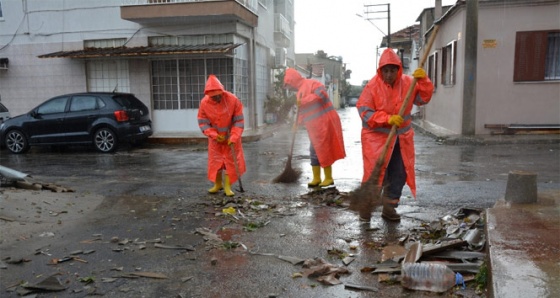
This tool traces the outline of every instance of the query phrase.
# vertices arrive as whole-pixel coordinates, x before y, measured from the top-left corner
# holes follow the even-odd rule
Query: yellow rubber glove
[[[296,101],[297,107],[299,108],[301,104],[301,99],[298,98]]]
[[[232,141],[230,140],[232,139],[228,140],[228,145],[236,144]]]
[[[391,115],[388,120],[388,124],[390,124],[392,126],[397,125],[395,126],[400,127],[404,121],[404,119],[399,115]]]
[[[422,79],[426,77],[426,73],[424,69],[420,68],[418,68],[413,72],[412,76],[416,79]]]
[[[225,136],[223,135],[218,135],[216,139],[217,142],[221,143],[225,141]]]

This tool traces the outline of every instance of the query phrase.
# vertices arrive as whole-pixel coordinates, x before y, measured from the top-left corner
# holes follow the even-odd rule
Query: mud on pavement
[[[346,208],[347,193],[340,193],[335,189],[312,191],[298,198],[282,199],[246,194],[230,198],[218,195],[208,195],[197,198],[176,196],[131,196],[103,197],[93,193],[36,191],[2,187],[0,216],[1,240],[1,297],[18,297],[35,294],[39,297],[82,297],[92,295],[110,297],[367,297],[371,296],[394,297],[424,297],[434,293],[406,290],[401,287],[398,274],[371,274],[386,252],[399,253],[414,228],[426,224],[410,217],[399,224],[387,224],[381,220],[377,209],[371,223],[365,224],[358,222],[355,214]],[[479,297],[471,283],[471,287],[451,289],[448,293],[465,297]]]

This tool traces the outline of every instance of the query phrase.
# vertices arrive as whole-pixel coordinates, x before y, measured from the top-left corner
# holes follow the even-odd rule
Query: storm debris
[[[367,291],[376,292],[378,291],[378,289],[374,287],[359,285],[350,283],[346,283],[345,286],[346,289],[350,289]]]
[[[154,246],[156,248],[169,249],[184,250],[193,251],[196,249],[190,245],[185,246],[177,245],[165,245],[157,243],[155,243]]]
[[[62,283],[60,281],[55,275],[52,275],[35,284],[28,284],[26,283],[21,286],[25,288],[31,290],[53,291],[62,291],[66,289]]]
[[[321,258],[317,257],[313,259],[309,259],[305,260],[302,267],[304,268],[302,275],[305,277],[317,277],[317,281],[329,285],[335,285],[343,283],[337,278],[342,274],[350,274],[349,270],[345,268],[336,266],[327,262]]]
[[[194,233],[197,233],[203,236],[204,241],[206,241],[206,246],[207,250],[220,247],[223,245],[223,240],[216,234],[212,232],[207,228],[197,228]]]

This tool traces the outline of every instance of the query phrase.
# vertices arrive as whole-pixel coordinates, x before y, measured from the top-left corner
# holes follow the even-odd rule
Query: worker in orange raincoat
[[[224,90],[224,87],[215,75],[209,75],[205,88],[205,96],[202,98],[198,112],[198,123],[202,133],[208,137],[208,179],[214,183],[213,187],[208,190],[209,193],[216,193],[223,189],[226,196],[233,196],[235,195],[230,186],[240,178],[237,175],[232,153],[236,155],[237,166],[239,171],[239,175],[245,174],[246,168],[241,138],[244,128],[244,122],[243,107],[241,101],[233,94]],[[225,178],[222,180],[222,172],[225,171]]]
[[[337,160],[342,159],[346,156],[344,146],[341,123],[339,116],[330,100],[324,85],[318,81],[304,78],[293,68],[288,68],[285,73],[284,80],[284,87],[293,91],[297,91],[296,97],[298,109],[299,109],[297,123],[305,125],[310,141],[310,155],[313,177],[312,181],[308,183],[308,187],[325,187],[334,184],[332,173],[332,164]],[[325,179],[321,181],[321,168],[323,168]]]
[[[415,172],[415,155],[413,139],[414,133],[411,124],[411,112],[413,105],[421,106],[427,104],[431,99],[434,87],[423,69],[419,68],[414,71],[413,76],[403,75],[403,69],[400,59],[393,49],[387,48],[381,55],[376,75],[367,83],[356,104],[362,123],[361,139],[363,160],[363,176],[362,183],[366,182],[371,174],[380,155],[393,125],[397,126],[396,139],[389,145],[385,159],[384,168],[381,168],[379,183],[383,186],[382,195],[383,208],[382,217],[387,220],[394,221],[400,220],[400,216],[395,209],[398,205],[405,183],[408,185],[414,197],[416,197]],[[408,91],[415,78],[417,80],[410,99],[402,117],[399,115],[399,111],[406,97]],[[372,213],[368,210],[360,213],[360,219],[369,221]]]

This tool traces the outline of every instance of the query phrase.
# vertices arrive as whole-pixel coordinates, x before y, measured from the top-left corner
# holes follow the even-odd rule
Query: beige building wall
[[[491,130],[483,127],[487,124],[560,124],[560,81],[524,82],[513,82],[516,31],[553,30],[560,30],[560,1],[548,1],[544,4],[535,5],[535,1],[527,1],[522,5],[498,4],[489,4],[479,1],[478,26],[476,88],[476,121],[475,134],[490,134]],[[438,84],[430,104],[425,107],[425,121],[458,134],[462,131],[464,67],[466,15],[465,5],[445,17],[430,53],[438,51]],[[457,40],[456,80],[453,86],[444,86],[441,82],[441,49],[453,40]]]
[[[489,130],[484,128],[484,124],[560,124],[560,81],[532,82],[513,82],[516,31],[526,31],[560,29],[560,2],[553,6],[511,7],[507,8],[499,7],[489,7],[480,11],[479,20],[479,34],[477,84],[477,116],[476,134],[488,134]],[[496,47],[483,47],[484,40],[496,40]]]

